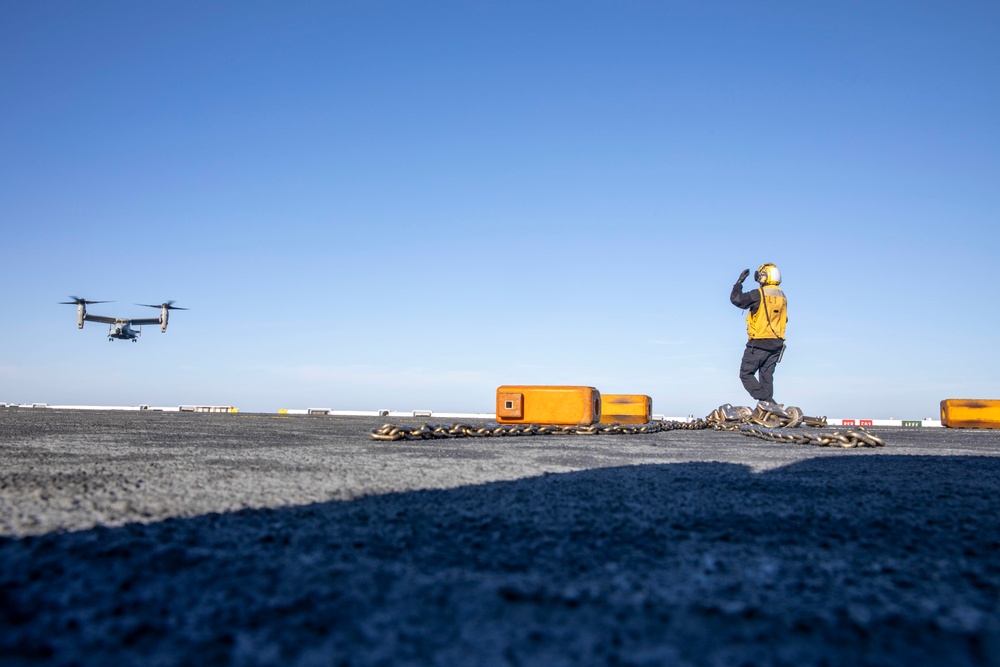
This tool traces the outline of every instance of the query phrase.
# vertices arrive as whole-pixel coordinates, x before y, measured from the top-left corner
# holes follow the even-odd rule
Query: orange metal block
[[[940,403],[942,425],[953,428],[977,428],[1000,429],[1000,400],[982,399],[944,399]]]
[[[625,395],[603,394],[602,399],[602,409],[600,423],[643,424],[649,423],[652,419],[652,402],[650,397],[645,395]]]
[[[567,425],[592,424],[599,421],[601,416],[601,396],[599,391],[593,387],[579,386],[518,386],[499,386],[496,395],[496,418],[499,423],[530,423],[542,425]]]

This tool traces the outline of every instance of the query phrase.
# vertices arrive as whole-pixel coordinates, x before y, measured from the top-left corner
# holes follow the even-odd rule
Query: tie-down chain
[[[806,417],[799,408],[792,406],[778,413],[766,411],[760,407],[754,409],[726,404],[716,409],[706,418],[689,422],[673,421],[656,421],[640,425],[629,425],[616,423],[584,425],[491,424],[479,426],[458,423],[451,425],[438,425],[424,424],[418,427],[389,424],[371,430],[371,439],[384,441],[442,439],[474,437],[509,437],[543,435],[626,435],[647,434],[678,430],[698,430],[709,429],[738,432],[743,435],[771,441],[794,444],[849,448],[885,446],[884,440],[860,428],[838,432],[797,430],[801,426],[826,428],[826,417]]]
[[[439,439],[467,437],[498,437],[544,435],[592,435],[637,434],[654,433],[675,430],[698,430],[708,428],[708,424],[699,419],[692,422],[666,421],[658,421],[640,425],[608,424],[574,425],[555,425],[515,424],[475,426],[465,424],[441,425],[426,424],[412,428],[401,425],[386,424],[370,431],[372,439],[389,441],[404,440]]]
[[[733,431],[752,437],[771,441],[795,444],[849,448],[885,446],[885,442],[879,437],[869,433],[863,428],[849,429],[843,432],[815,431],[798,430],[798,426],[807,426],[824,429],[827,425],[826,417],[817,417],[805,416],[799,407],[791,406],[772,412],[759,406],[752,410],[747,407],[724,404],[712,412],[706,419],[713,429]]]

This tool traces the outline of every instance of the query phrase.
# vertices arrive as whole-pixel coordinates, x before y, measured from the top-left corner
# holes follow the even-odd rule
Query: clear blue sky
[[[789,303],[788,352],[776,374],[776,399],[828,417],[935,418],[941,398],[1000,398],[1000,260],[1000,4],[993,2],[521,2],[50,2],[7,1],[0,8],[0,401],[125,405],[232,404],[247,412],[300,408],[490,411],[500,384],[585,384],[607,393],[649,393],[658,414],[703,416],[722,403],[751,404],[736,375],[746,336],[742,313],[727,301],[738,272],[771,260],[780,266]],[[156,313],[131,304],[177,300],[167,334],[148,326],[138,344],[106,341],[106,325],[89,323],[79,332],[68,294],[116,302],[90,307],[93,313],[137,317]]]

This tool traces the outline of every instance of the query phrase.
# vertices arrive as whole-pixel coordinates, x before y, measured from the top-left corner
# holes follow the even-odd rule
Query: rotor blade
[[[113,301],[97,301],[89,300],[71,295],[68,296],[74,301],[66,302],[57,302],[61,304],[73,305],[86,304],[86,305],[100,303],[109,303]]]
[[[168,301],[161,304],[156,305],[150,304],[135,304],[137,305],[154,308],[165,308],[169,310],[188,310],[188,308],[177,307],[172,305],[175,301]]]

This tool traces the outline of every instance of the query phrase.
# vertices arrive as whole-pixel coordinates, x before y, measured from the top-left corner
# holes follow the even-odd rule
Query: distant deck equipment
[[[548,425],[589,425],[600,421],[602,405],[601,394],[596,388],[587,386],[536,386],[506,385],[498,388],[496,394],[496,420],[500,423],[514,423]]]
[[[942,425],[952,428],[967,428],[1000,429],[1000,400],[986,399],[946,399],[941,401],[941,419]]]
[[[646,395],[602,394],[602,405],[600,423],[645,424],[652,421],[652,398]]]

